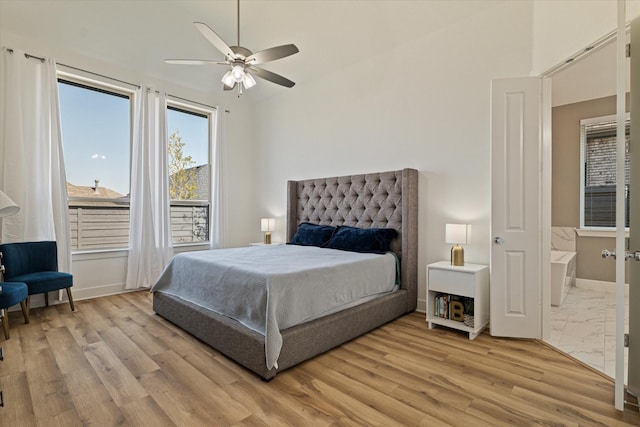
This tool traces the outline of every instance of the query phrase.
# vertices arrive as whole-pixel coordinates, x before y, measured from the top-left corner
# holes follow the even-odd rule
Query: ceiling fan
[[[240,45],[240,0],[237,0],[237,46],[228,46],[223,39],[206,24],[201,22],[193,22],[197,30],[215,47],[225,55],[224,62],[212,60],[178,59],[166,59],[165,63],[187,65],[216,64],[227,65],[231,68],[222,76],[223,90],[232,90],[237,87],[239,97],[244,90],[252,87],[257,83],[253,75],[286,87],[292,87],[296,84],[287,78],[257,66],[256,65],[286,57],[299,52],[298,48],[293,44],[282,45],[270,48],[254,53]]]

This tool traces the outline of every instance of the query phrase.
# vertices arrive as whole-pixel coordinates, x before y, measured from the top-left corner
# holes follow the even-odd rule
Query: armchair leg
[[[66,290],[68,298],[70,305],[72,311],[75,311],[74,302],[72,296],[71,289],[69,286]]]
[[[2,325],[4,333],[5,339],[9,339],[10,337],[9,330],[8,309],[4,308],[0,310],[0,314],[2,315]]]
[[[27,306],[26,300],[22,301],[20,303],[22,310],[23,316],[25,320],[25,324],[27,324],[30,322],[29,315],[29,310]]]
[[[48,292],[45,292],[44,294],[45,302],[45,306],[48,307],[49,305],[49,297]]]

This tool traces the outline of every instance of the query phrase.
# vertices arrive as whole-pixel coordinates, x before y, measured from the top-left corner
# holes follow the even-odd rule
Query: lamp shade
[[[18,205],[2,191],[0,191],[0,217],[9,216],[17,213],[20,209]]]
[[[470,241],[470,237],[471,225],[465,224],[446,224],[446,234],[445,238],[447,243],[454,244],[468,244]]]
[[[275,219],[273,218],[262,218],[261,221],[261,231],[269,232],[274,230],[275,228]]]

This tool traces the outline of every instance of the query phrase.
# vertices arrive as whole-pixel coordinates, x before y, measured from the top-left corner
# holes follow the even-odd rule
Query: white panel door
[[[541,104],[542,82],[540,78],[526,77],[491,81],[491,168],[492,194],[491,231],[493,240],[491,254],[490,331],[493,336],[542,338],[541,305],[542,298],[541,273],[541,179]]]
[[[630,150],[631,154],[630,197],[630,235],[629,246],[632,251],[640,251],[640,190],[640,143],[640,18],[636,18],[631,25],[631,40],[632,52],[630,64],[631,88],[631,139]],[[630,339],[628,359],[628,390],[636,396],[640,396],[640,261],[631,261],[629,272],[629,333]]]

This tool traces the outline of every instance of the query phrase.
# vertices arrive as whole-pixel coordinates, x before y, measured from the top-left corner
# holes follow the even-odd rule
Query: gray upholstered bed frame
[[[155,292],[153,296],[153,308],[156,313],[184,329],[222,353],[266,379],[272,378],[279,372],[363,334],[415,309],[417,304],[417,247],[418,175],[415,169],[404,169],[396,171],[288,182],[287,242],[291,239],[300,222],[308,222],[317,224],[346,225],[363,228],[388,227],[397,229],[400,235],[392,244],[392,248],[398,255],[401,261],[401,288],[395,292],[354,307],[282,331],[283,345],[278,361],[278,369],[266,369],[264,336],[249,329],[234,320],[162,292]]]

